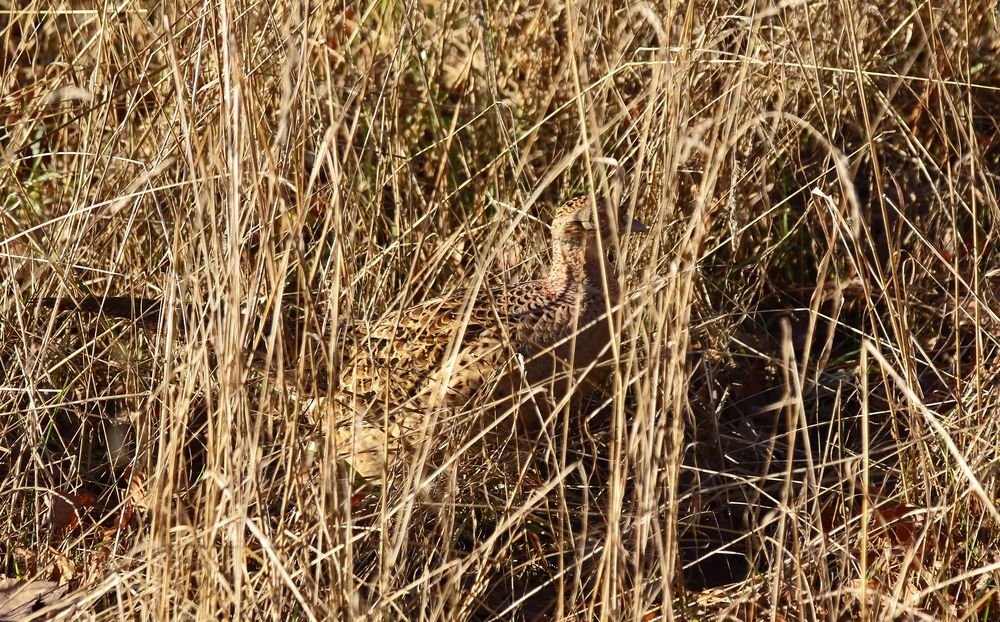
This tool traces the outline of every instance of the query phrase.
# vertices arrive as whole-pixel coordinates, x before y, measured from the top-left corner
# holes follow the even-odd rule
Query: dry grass
[[[79,619],[485,619],[995,620],[1000,613],[999,417],[1000,263],[994,226],[1000,221],[1000,36],[990,3],[784,3],[602,3],[314,2],[86,3],[67,0],[0,7],[0,181],[5,189],[0,224],[0,578],[65,583],[49,614]],[[584,421],[561,419],[528,456],[500,447],[472,448],[428,483],[401,473],[387,486],[363,486],[340,478],[323,428],[291,396],[328,385],[350,327],[434,294],[460,293],[474,281],[515,282],[543,270],[547,218],[558,199],[603,185],[606,156],[623,163],[637,213],[654,229],[623,256],[631,294],[608,403],[593,405]],[[172,310],[155,330],[40,308],[37,298],[86,294],[160,297]],[[259,373],[250,350],[276,373]]]

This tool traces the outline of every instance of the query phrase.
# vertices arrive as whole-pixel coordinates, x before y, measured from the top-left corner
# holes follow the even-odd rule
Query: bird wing
[[[466,297],[450,297],[433,299],[389,315],[361,332],[355,346],[342,367],[340,389],[356,401],[360,395],[374,400],[381,396],[395,406],[435,391],[453,395],[446,402],[469,397],[497,368],[508,353],[518,351],[517,337],[523,332],[517,328],[545,303],[540,281],[531,281],[517,285],[484,291],[470,303]]]

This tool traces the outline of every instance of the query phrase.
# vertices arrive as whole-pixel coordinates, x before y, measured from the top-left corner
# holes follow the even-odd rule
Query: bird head
[[[637,219],[630,218],[625,210],[617,207],[609,201],[599,201],[597,205],[593,204],[585,194],[565,202],[557,209],[552,224],[553,240],[559,242],[581,244],[599,237],[607,241],[628,231],[639,233],[648,231],[648,227]]]

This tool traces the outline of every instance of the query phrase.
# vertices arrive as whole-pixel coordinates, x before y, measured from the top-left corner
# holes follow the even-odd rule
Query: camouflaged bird
[[[396,455],[424,448],[423,439],[431,438],[434,411],[447,418],[456,410],[475,401],[473,431],[490,425],[499,417],[508,416],[526,429],[534,429],[554,406],[582,386],[596,387],[609,375],[614,311],[621,303],[621,286],[606,257],[618,234],[647,230],[640,221],[627,219],[608,203],[596,207],[585,195],[566,202],[557,209],[551,227],[552,260],[545,277],[504,288],[480,291],[474,296],[434,299],[391,315],[372,327],[346,359],[333,400],[320,400],[316,407],[341,412],[340,418],[333,413],[335,445],[352,468],[365,478],[379,477]]]
[[[614,322],[611,313],[621,302],[621,287],[606,257],[618,234],[647,230],[639,220],[629,220],[607,201],[595,206],[585,195],[565,202],[556,211],[551,227],[552,260],[545,277],[503,288],[481,290],[466,296],[434,299],[392,314],[359,333],[340,370],[336,387],[308,403],[307,410],[331,424],[336,457],[365,479],[380,479],[397,458],[425,449],[424,439],[435,438],[435,428],[462,408],[472,405],[473,430],[487,428],[502,417],[527,429],[535,428],[554,405],[571,396],[583,384],[597,387],[608,374]],[[161,312],[160,301],[91,297],[72,303],[80,310],[136,320],[155,327]],[[64,304],[58,299],[44,299],[42,305]]]

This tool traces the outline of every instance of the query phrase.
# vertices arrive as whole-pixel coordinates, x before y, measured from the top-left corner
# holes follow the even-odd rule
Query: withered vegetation
[[[1000,416],[1000,258],[998,252],[1000,145],[1000,40],[995,3],[713,2],[332,2],[85,2],[28,0],[0,10],[0,581],[0,618],[26,614],[63,619],[680,620],[994,619],[1000,606]],[[358,329],[422,300],[523,281],[544,272],[551,212],[567,196],[608,193],[613,161],[624,174],[625,204],[652,229],[616,253],[626,292],[612,375],[585,403],[562,404],[538,436],[475,443],[461,425],[436,427],[435,452],[386,469],[376,481],[352,479],[334,458],[329,422],[303,396],[328,392]],[[85,295],[160,300],[158,321],[134,323],[73,310]]]

